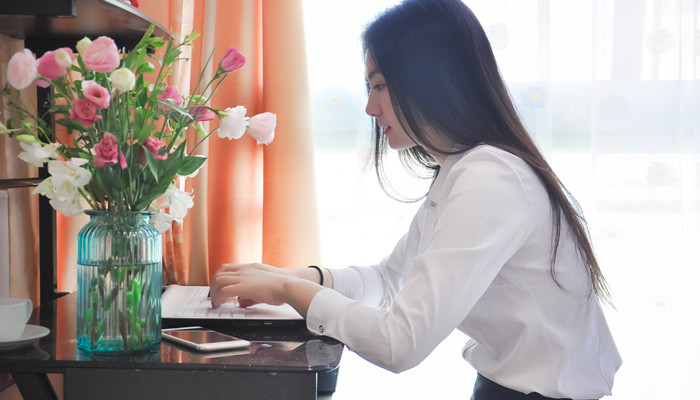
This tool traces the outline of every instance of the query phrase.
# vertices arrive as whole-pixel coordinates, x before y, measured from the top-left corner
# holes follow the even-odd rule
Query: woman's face
[[[417,145],[408,135],[401,125],[393,107],[389,93],[383,74],[379,71],[375,65],[371,56],[368,52],[365,57],[366,73],[366,78],[369,83],[370,88],[368,101],[365,110],[367,114],[377,119],[377,124],[383,128],[383,134],[387,136],[389,146],[393,149],[397,150],[410,148]]]

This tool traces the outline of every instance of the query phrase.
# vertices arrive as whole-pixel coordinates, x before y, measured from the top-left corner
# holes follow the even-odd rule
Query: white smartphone
[[[242,339],[215,331],[206,329],[201,329],[197,330],[162,330],[162,338],[184,345],[199,351],[213,351],[246,348],[250,346],[250,342]]]

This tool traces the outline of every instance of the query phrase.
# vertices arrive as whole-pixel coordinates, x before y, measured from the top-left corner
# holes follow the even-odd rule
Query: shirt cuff
[[[326,288],[317,293],[312,300],[307,311],[307,315],[306,319],[307,327],[310,331],[320,335],[324,335],[340,339],[338,336],[338,317],[344,313],[341,311],[354,301],[346,297],[332,289]]]

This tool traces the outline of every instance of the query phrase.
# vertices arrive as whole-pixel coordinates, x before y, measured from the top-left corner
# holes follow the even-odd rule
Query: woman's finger
[[[213,279],[210,288],[210,296],[213,308],[217,308],[222,304],[236,297],[237,297],[237,286],[241,281],[240,274],[234,273],[227,273],[219,275]]]
[[[248,266],[245,264],[222,264],[216,272],[214,276],[218,275],[219,274],[229,272],[235,272],[240,271]]]
[[[259,303],[253,300],[239,297],[238,299],[238,303],[240,307],[242,307],[246,308],[254,305]]]

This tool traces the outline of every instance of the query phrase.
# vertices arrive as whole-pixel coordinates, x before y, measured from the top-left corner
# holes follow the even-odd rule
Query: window
[[[513,100],[528,128],[558,174],[583,207],[603,270],[612,288],[617,310],[605,309],[624,362],[615,382],[613,399],[689,398],[694,391],[691,376],[700,353],[696,338],[700,337],[700,290],[700,166],[700,5],[678,0],[594,1],[479,0],[467,1],[488,34]],[[399,1],[358,0],[343,2],[305,0],[305,10],[322,236],[323,260],[328,267],[375,263],[387,254],[407,227],[418,204],[402,204],[390,199],[380,191],[371,167],[363,174],[363,155],[369,143],[370,120],[364,113],[365,100],[360,34],[364,25],[380,10]],[[430,368],[453,368],[453,375],[434,375],[446,397],[469,396],[473,371],[459,356],[464,335],[454,334],[415,373],[383,374],[366,362],[342,371],[339,386],[350,372],[389,388],[390,397],[419,398]],[[428,187],[410,180],[392,165],[400,187],[411,195],[423,193]],[[339,387],[341,398],[376,396],[378,387],[364,395],[358,389]]]

